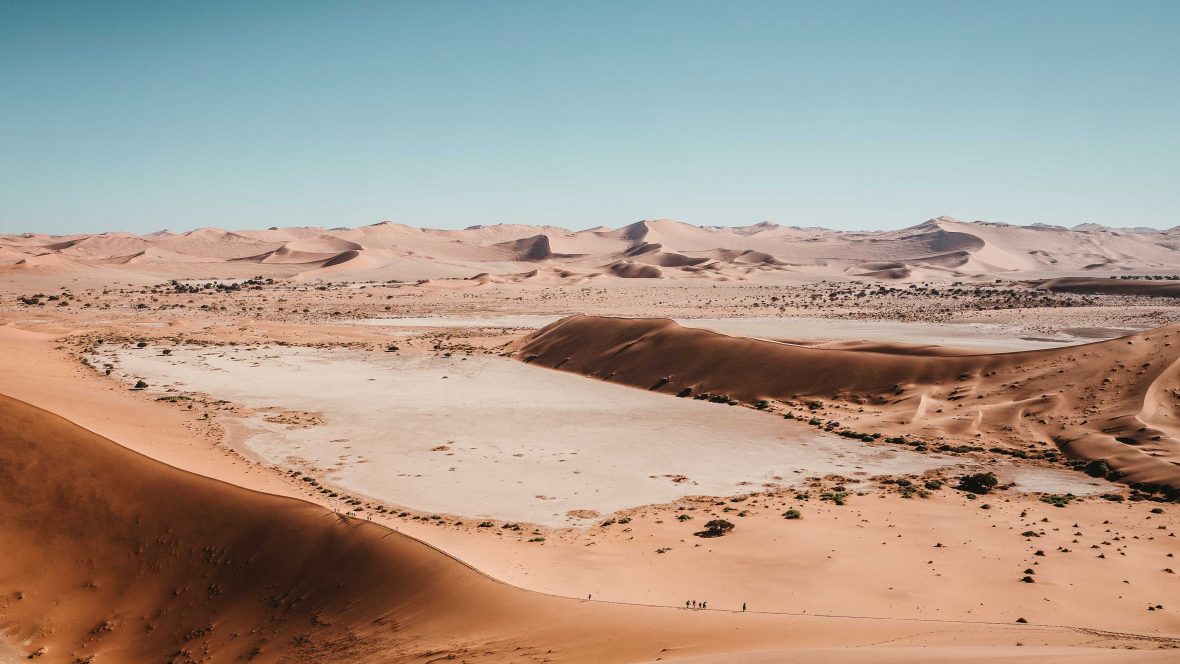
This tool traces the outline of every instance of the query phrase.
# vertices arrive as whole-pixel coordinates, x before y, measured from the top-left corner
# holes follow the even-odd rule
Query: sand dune
[[[1138,279],[1091,278],[1083,277],[1064,277],[1032,282],[1035,287],[1056,292],[1064,292],[1088,294],[1132,295],[1160,297],[1180,297],[1180,283],[1173,280],[1161,281]]]
[[[684,328],[669,320],[573,316],[549,325],[527,338],[515,356],[545,366],[673,394],[682,392],[721,394],[751,404],[762,399],[795,403],[814,400],[832,405],[822,418],[859,421],[858,428],[972,442],[978,434],[1012,449],[1062,450],[1069,456],[1089,460],[1103,459],[1125,482],[1180,487],[1180,325],[1087,345],[988,355],[925,354],[914,348],[902,354],[893,349],[809,347],[723,335],[705,330]]]
[[[230,231],[208,227],[180,234],[160,233],[139,236],[123,233],[53,237],[40,235],[0,236],[7,260],[20,260],[12,251],[49,253],[83,263],[120,265],[127,271],[148,260],[156,271],[169,268],[180,278],[186,275],[185,263],[219,263],[235,276],[241,268],[229,266],[230,261],[268,264],[282,276],[330,280],[351,279],[358,270],[369,280],[467,278],[478,274],[509,275],[544,265],[558,265],[574,273],[601,272],[609,277],[735,280],[816,275],[840,279],[900,280],[986,278],[990,276],[1027,273],[1041,275],[1166,270],[1180,268],[1174,232],[1128,232],[1089,225],[1075,229],[1041,226],[1023,227],[984,222],[964,222],[941,216],[906,229],[875,232],[850,232],[782,226],[768,222],[737,228],[695,226],[666,219],[641,221],[615,229],[596,228],[577,232],[554,226],[504,224],[455,230],[424,229],[388,222],[350,229],[294,228]],[[364,256],[348,268],[309,272],[308,264],[334,261],[332,266]]]
[[[204,228],[177,235],[171,235],[155,241],[154,246],[179,254],[203,258],[236,259],[255,255],[275,248],[275,243],[253,238],[240,234],[213,228]]]
[[[856,633],[855,643],[956,644],[925,654],[915,652],[908,661],[974,661],[992,650],[987,644],[1011,639],[1015,629],[1033,646],[1022,652],[1034,657],[1044,646],[1074,643],[1085,636],[1064,628],[1028,628],[980,623],[924,623],[919,630],[906,622],[691,611],[583,602],[522,591],[497,582],[427,546],[373,524],[343,518],[312,504],[250,491],[174,469],[130,451],[40,409],[0,395],[0,532],[4,533],[5,555],[0,558],[0,627],[10,642],[45,662],[238,661],[271,662],[321,661],[378,662],[459,660],[498,661],[643,661],[744,650],[761,651],[747,661],[765,661],[768,650],[794,647],[823,648],[804,652],[823,661],[862,661],[830,647]],[[1095,657],[1095,661],[1168,661],[1164,652],[1105,657],[1107,651],[1072,648],[1057,651]],[[744,661],[738,653],[725,661]],[[791,659],[788,650],[774,656]]]
[[[0,397],[0,502],[0,531],[5,535],[5,555],[0,558],[0,623],[10,638],[50,662],[101,661],[410,661],[478,655],[492,660],[539,661],[555,648],[565,651],[563,659],[588,660],[601,656],[623,661],[658,655],[661,644],[694,647],[703,632],[723,641],[733,639],[689,613],[596,606],[519,591],[500,584],[426,546],[372,524],[342,518],[314,505],[249,491],[179,471],[129,451],[53,415],[6,397]],[[716,623],[757,643],[778,642],[771,619],[747,620],[744,627],[722,617]],[[647,634],[629,621],[647,613],[654,616]],[[600,643],[609,632],[625,638],[612,644]]]

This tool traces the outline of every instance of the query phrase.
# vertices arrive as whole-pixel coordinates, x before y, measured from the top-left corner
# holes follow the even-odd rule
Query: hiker
[[[746,612],[747,608],[747,606],[745,602],[743,602],[742,607],[742,611],[745,612]]]
[[[705,609],[707,609],[707,602],[701,602],[700,604],[700,608]]]

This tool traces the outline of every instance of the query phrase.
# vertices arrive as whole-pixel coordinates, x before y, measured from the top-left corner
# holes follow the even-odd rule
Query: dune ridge
[[[784,410],[794,408],[803,420],[812,417],[802,405],[812,401],[829,406],[815,416],[866,431],[876,431],[1020,450],[1061,451],[1073,458],[1104,461],[1114,472],[1112,478],[1153,488],[1180,487],[1180,325],[1087,345],[1000,354],[968,355],[914,349],[902,354],[888,349],[824,348],[729,336],[706,330],[686,328],[666,319],[627,319],[578,315],[559,320],[527,337],[513,355],[523,361],[664,393],[721,394],[751,405],[762,399],[785,402]]]
[[[1158,281],[1154,280],[1103,278],[1081,277],[1060,277],[1058,278],[1029,282],[1037,288],[1052,291],[1084,294],[1133,295],[1159,297],[1180,297],[1180,284],[1173,280]]]
[[[43,270],[72,264],[116,266],[111,278],[118,278],[119,271],[148,270],[161,275],[180,277],[215,268],[226,277],[252,275],[260,270],[277,278],[337,280],[347,279],[402,280],[447,278],[466,279],[481,273],[507,277],[552,265],[578,275],[594,274],[623,279],[790,280],[798,273],[829,278],[910,281],[938,278],[966,279],[1018,273],[1121,273],[1180,269],[1177,231],[1130,231],[1087,225],[1071,229],[1042,226],[1023,227],[989,222],[964,222],[943,216],[900,230],[856,232],[782,226],[768,222],[742,227],[698,226],[666,219],[644,220],[615,229],[599,228],[575,231],[548,225],[503,224],[454,230],[424,229],[388,222],[355,228],[278,228],[230,231],[207,227],[184,233],[98,233],[55,237],[41,234],[0,235],[0,269],[39,255],[56,256],[69,264],[37,259]]]

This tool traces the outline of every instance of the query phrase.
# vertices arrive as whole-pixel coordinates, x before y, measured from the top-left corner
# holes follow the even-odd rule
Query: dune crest
[[[751,404],[763,399],[794,402],[823,401],[834,407],[821,418],[860,421],[859,429],[974,442],[1016,450],[1032,445],[1084,460],[1104,459],[1122,481],[1180,489],[1180,325],[1087,345],[988,355],[965,355],[913,350],[902,353],[873,348],[824,348],[729,336],[705,330],[685,328],[669,320],[572,316],[553,323],[525,339],[515,354],[517,358],[544,366],[667,393],[720,394]]]
[[[575,272],[601,272],[606,277],[732,280],[794,278],[793,272],[840,279],[907,281],[942,278],[983,279],[996,275],[1028,273],[1105,273],[1180,269],[1179,231],[1126,231],[1089,225],[1076,229],[960,221],[944,215],[904,229],[881,231],[848,231],[782,226],[769,221],[743,227],[698,226],[667,219],[643,220],[614,229],[600,227],[579,231],[546,225],[501,224],[453,230],[425,229],[389,222],[354,228],[279,228],[231,231],[208,227],[184,233],[157,232],[143,235],[112,233],[53,236],[31,234],[0,236],[0,266],[14,264],[33,252],[57,256],[86,265],[114,266],[111,278],[149,264],[154,274],[185,278],[186,270],[219,268],[227,277],[261,271],[275,278],[338,280],[353,278],[358,271],[371,280],[465,279],[483,273],[508,277],[547,265]],[[366,257],[345,269],[334,269],[339,261],[358,256]]]

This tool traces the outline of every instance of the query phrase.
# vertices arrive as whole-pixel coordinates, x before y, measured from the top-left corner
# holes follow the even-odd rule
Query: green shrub
[[[1071,494],[1065,494],[1063,495],[1055,494],[1041,496],[1041,501],[1052,505],[1059,508],[1063,508],[1075,499],[1076,497]]]
[[[833,492],[828,492],[821,494],[820,499],[830,501],[837,505],[841,506],[845,505],[845,501],[849,493],[845,491],[835,491]]]
[[[1083,469],[1086,474],[1094,478],[1104,477],[1109,474],[1111,470],[1105,459],[1097,459],[1089,462]]]
[[[695,534],[701,537],[720,537],[732,531],[735,527],[733,523],[722,519],[715,519],[708,521],[705,525],[705,530]]]
[[[994,473],[987,472],[968,475],[961,477],[956,488],[959,490],[977,494],[987,494],[999,483]]]

